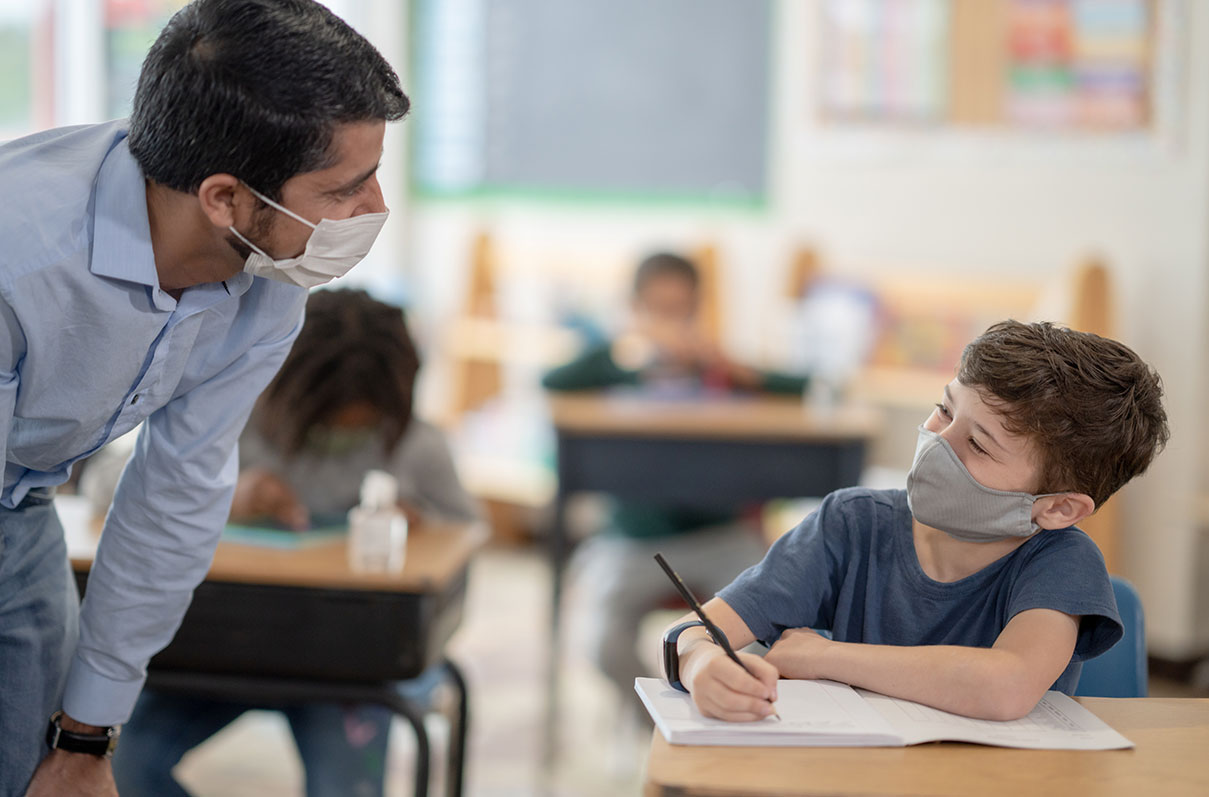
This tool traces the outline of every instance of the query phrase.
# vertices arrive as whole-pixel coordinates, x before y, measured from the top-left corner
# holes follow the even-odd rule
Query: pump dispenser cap
[[[396,504],[398,491],[398,483],[396,478],[389,473],[379,470],[372,470],[366,473],[361,486],[360,495],[361,505],[366,508],[376,509],[392,507]]]

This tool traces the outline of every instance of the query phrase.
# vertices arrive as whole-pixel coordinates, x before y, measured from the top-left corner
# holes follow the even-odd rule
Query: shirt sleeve
[[[757,639],[767,644],[773,644],[787,628],[831,629],[839,586],[838,579],[845,558],[843,540],[848,532],[848,524],[838,495],[834,493],[825,499],[819,509],[805,518],[799,525],[776,541],[761,562],[747,569],[717,595],[741,616]]]
[[[15,411],[19,381],[17,365],[25,351],[25,337],[9,305],[7,296],[0,296],[0,487],[3,487],[3,477],[8,455],[7,445]]]
[[[414,498],[422,512],[450,522],[470,523],[481,519],[481,513],[475,501],[465,490],[459,478],[451,452],[443,434],[437,428],[414,418],[408,436],[395,459],[395,474],[401,484],[415,484]]]
[[[230,505],[238,471],[237,439],[255,400],[282,363],[301,326],[301,307],[306,295],[300,291],[293,314],[285,313],[277,327],[215,374],[180,393],[147,419],[119,484],[91,571],[81,612],[79,644],[68,673],[63,701],[63,711],[78,721],[98,725],[120,724],[129,716],[144,679],[147,660],[171,641],[196,588],[207,572]]]
[[[776,371],[761,372],[761,391],[770,394],[800,396],[805,392],[809,385],[809,377],[802,375]]]
[[[542,384],[545,389],[553,391],[574,391],[598,389],[621,385],[638,385],[641,375],[636,371],[621,368],[612,357],[611,344],[607,342],[590,347],[574,360],[550,371],[543,377]]]
[[[1079,662],[1094,658],[1112,647],[1124,634],[1111,584],[1101,553],[1093,541],[1078,528],[1059,531],[1040,532],[1054,536],[1032,554],[1013,583],[1008,604],[1008,619],[1026,610],[1038,608],[1050,609],[1081,617],[1075,649],[1072,661]]]

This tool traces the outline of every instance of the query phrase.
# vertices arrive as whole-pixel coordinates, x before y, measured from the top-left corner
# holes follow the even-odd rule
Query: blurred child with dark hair
[[[240,475],[230,514],[232,522],[274,524],[297,530],[343,518],[358,503],[361,480],[369,470],[384,470],[398,479],[400,503],[412,525],[432,521],[463,523],[478,520],[478,509],[459,481],[448,446],[440,430],[413,416],[413,388],[420,362],[401,311],[354,290],[315,291],[308,299],[304,327],[279,373],[263,393],[240,440]],[[186,795],[170,771],[183,755],[255,706],[168,694],[145,689],[123,733],[121,748],[114,758],[115,777],[122,797]],[[382,795],[390,712],[384,707],[313,702],[284,709],[305,767],[307,795]]]
[[[624,696],[637,700],[633,690],[634,679],[649,672],[635,649],[642,617],[675,596],[667,580],[652,562],[653,554],[662,550],[693,589],[709,596],[763,556],[765,547],[756,524],[744,521],[738,512],[721,512],[615,500],[605,528],[586,543],[578,555],[576,583],[590,615],[583,624],[589,656]],[[592,346],[571,362],[547,373],[542,385],[550,391],[578,391],[622,386],[639,387],[651,394],[693,395],[708,392],[738,391],[802,395],[807,381],[802,377],[758,370],[735,362],[705,335],[700,326],[701,282],[696,265],[682,256],[661,252],[644,259],[637,269],[631,289],[631,328],[613,340]]]

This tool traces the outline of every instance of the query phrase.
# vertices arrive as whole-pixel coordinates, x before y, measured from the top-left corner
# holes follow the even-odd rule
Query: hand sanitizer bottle
[[[408,529],[406,517],[397,506],[398,482],[391,474],[378,470],[372,470],[365,475],[361,487],[361,504],[349,510],[349,528],[348,551],[350,568],[355,572],[399,574],[403,569]]]

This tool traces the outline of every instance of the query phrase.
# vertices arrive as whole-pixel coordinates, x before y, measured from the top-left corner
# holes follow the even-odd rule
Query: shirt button
[[[130,406],[136,405],[139,401],[141,397],[138,393],[132,396],[130,402]]]

